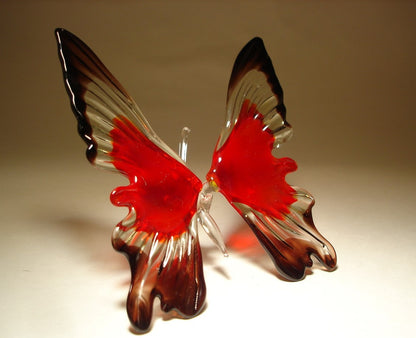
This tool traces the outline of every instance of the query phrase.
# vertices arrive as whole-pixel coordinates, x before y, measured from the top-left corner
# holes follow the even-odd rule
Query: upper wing
[[[159,139],[127,92],[86,44],[65,29],[56,29],[56,35],[65,83],[73,111],[78,121],[78,131],[88,146],[87,153],[88,160],[95,165],[121,173],[129,179],[129,186],[115,188],[111,195],[111,200],[114,205],[128,207],[129,213],[115,228],[112,239],[114,248],[127,254],[132,270],[132,282],[127,303],[128,312],[133,325],[142,330],[147,330],[151,321],[154,296],[160,296],[163,310],[176,309],[185,316],[192,316],[199,312],[205,300],[205,287],[199,243],[193,217],[197,210],[198,195],[202,187],[202,183],[184,164],[178,155]]]
[[[272,151],[291,136],[292,130],[290,125],[286,120],[286,111],[283,101],[283,92],[261,38],[254,38],[242,49],[235,62],[229,85],[226,110],[226,121],[215,149],[211,168],[207,175],[207,180],[222,193],[245,219],[249,224],[262,244],[271,256],[276,266],[287,278],[295,280],[300,279],[304,276],[305,268],[312,265],[311,255],[316,256],[329,270],[336,266],[336,256],[331,244],[322,237],[314,226],[311,215],[311,209],[314,203],[313,198],[302,189],[292,187],[285,182],[285,175],[297,169],[296,162],[289,158],[277,158],[273,156]]]
[[[114,140],[108,136],[114,128],[114,119],[122,117],[132,123],[144,136],[179,162],[183,162],[179,156],[164,143],[152,129],[148,122],[134,101],[123,87],[87,45],[73,34],[63,29],[56,29],[55,33],[58,42],[59,54],[66,88],[71,101],[71,107],[78,121],[78,130],[80,135],[88,145],[87,152],[87,157],[90,162],[96,165],[115,170],[112,157],[109,155],[114,144]]]

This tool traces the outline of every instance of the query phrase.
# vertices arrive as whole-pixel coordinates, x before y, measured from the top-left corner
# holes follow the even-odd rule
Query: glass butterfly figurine
[[[126,255],[131,267],[131,284],[127,300],[127,312],[132,325],[142,333],[150,329],[154,297],[160,297],[162,311],[174,310],[186,318],[197,315],[204,305],[206,292],[197,227],[202,227],[225,254],[226,250],[219,230],[209,211],[214,192],[220,192],[245,220],[273,261],[280,274],[290,280],[298,280],[304,277],[305,269],[313,264],[312,255],[329,271],[336,267],[336,254],[333,247],[314,227],[311,211],[315,200],[306,190],[286,184],[285,175],[297,169],[296,162],[289,158],[275,158],[271,151],[290,138],[293,129],[287,121],[282,89],[261,38],[254,38],[241,50],[235,62],[228,87],[225,122],[214,151],[212,162],[204,183],[186,167],[187,130],[183,129],[183,140],[179,155],[166,145],[155,133],[133,99],[88,46],[73,34],[63,29],[55,29],[65,84],[72,108],[78,122],[78,132],[87,144],[87,158],[94,165],[120,173],[128,178],[129,185],[114,189],[111,194],[111,203],[128,208],[128,214],[115,228],[112,235],[112,247]]]

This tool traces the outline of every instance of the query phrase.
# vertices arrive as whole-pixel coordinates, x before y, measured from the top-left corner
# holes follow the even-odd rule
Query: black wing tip
[[[70,31],[66,29],[61,27],[56,27],[54,31],[55,35],[71,37],[75,37],[75,34],[71,33]]]
[[[270,60],[267,54],[263,40],[259,37],[254,37],[243,47],[237,56],[234,64],[234,68],[240,68],[243,66],[245,69],[248,65],[250,69],[255,68],[261,65],[262,62]]]
[[[262,51],[266,52],[266,51],[263,39],[257,36],[253,38],[241,49],[240,54],[245,54],[250,53],[250,54],[254,51],[258,51],[262,50]]]
[[[54,32],[56,36],[60,35],[61,33],[65,31],[65,29],[60,27],[56,27],[58,28],[55,28]]]
[[[250,40],[246,45],[247,46],[253,45],[256,46],[264,46],[264,43],[262,38],[258,36],[256,36]]]
[[[66,32],[66,30],[64,28],[58,27],[54,30],[55,35],[60,35],[62,33]]]
[[[79,38],[74,34],[67,30],[59,27],[54,30],[55,36],[59,46],[62,46],[71,42],[82,47],[83,45],[85,49],[86,44]]]
[[[59,28],[55,28],[54,33],[56,38],[60,43],[63,40],[69,38],[67,37],[72,37],[75,35],[73,34],[67,30],[63,28],[57,27]]]

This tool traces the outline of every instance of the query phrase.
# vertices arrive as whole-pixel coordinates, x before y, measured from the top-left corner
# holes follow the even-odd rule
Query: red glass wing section
[[[202,187],[201,181],[184,165],[171,157],[147,138],[127,119],[123,117],[112,119],[115,127],[109,134],[112,138],[113,148],[110,154],[113,160],[113,165],[130,180],[130,185],[116,188],[111,195],[111,200],[114,205],[128,207],[131,215],[135,218],[134,226],[139,230],[151,233],[157,232],[164,235],[169,236],[181,234],[188,226],[196,210],[198,194]]]
[[[255,104],[246,98],[243,104],[237,122],[228,138],[222,147],[214,152],[212,166],[207,175],[207,180],[213,182],[230,202],[243,203],[257,210],[280,219],[282,213],[287,213],[289,205],[296,201],[293,195],[294,191],[285,181],[286,174],[297,169],[296,162],[289,158],[277,158],[272,155],[274,136],[263,124],[263,117],[258,111]]]

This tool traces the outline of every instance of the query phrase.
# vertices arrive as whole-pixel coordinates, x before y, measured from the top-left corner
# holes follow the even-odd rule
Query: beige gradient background
[[[338,270],[332,273],[315,270],[300,283],[287,283],[275,277],[267,257],[255,248],[240,251],[231,249],[231,256],[225,260],[202,235],[209,306],[199,317],[188,321],[173,319],[156,311],[154,328],[147,336],[211,337],[222,332],[227,335],[350,337],[412,337],[415,313],[415,279],[416,236],[414,216],[416,160],[414,134],[416,123],[414,97],[416,86],[416,3],[410,1],[255,1],[0,1],[1,134],[0,183],[1,234],[0,239],[0,336],[5,337],[132,337],[124,307],[129,278],[128,266],[123,257],[111,249],[110,239],[112,228],[126,213],[110,205],[107,194],[124,179],[90,167],[84,156],[85,147],[78,135],[63,84],[53,31],[57,27],[64,27],[81,37],[99,56],[135,99],[158,134],[176,150],[181,128],[186,125],[192,129],[188,158],[190,166],[202,179],[209,166],[211,154],[222,125],[227,84],[234,58],[245,43],[254,36],[262,36],[284,90],[289,122],[294,126],[295,134],[278,155],[294,157],[300,169],[288,177],[288,182],[307,188],[316,196],[315,219],[318,228],[334,245],[339,256]],[[238,216],[217,197],[213,213],[227,240],[245,228]]]

